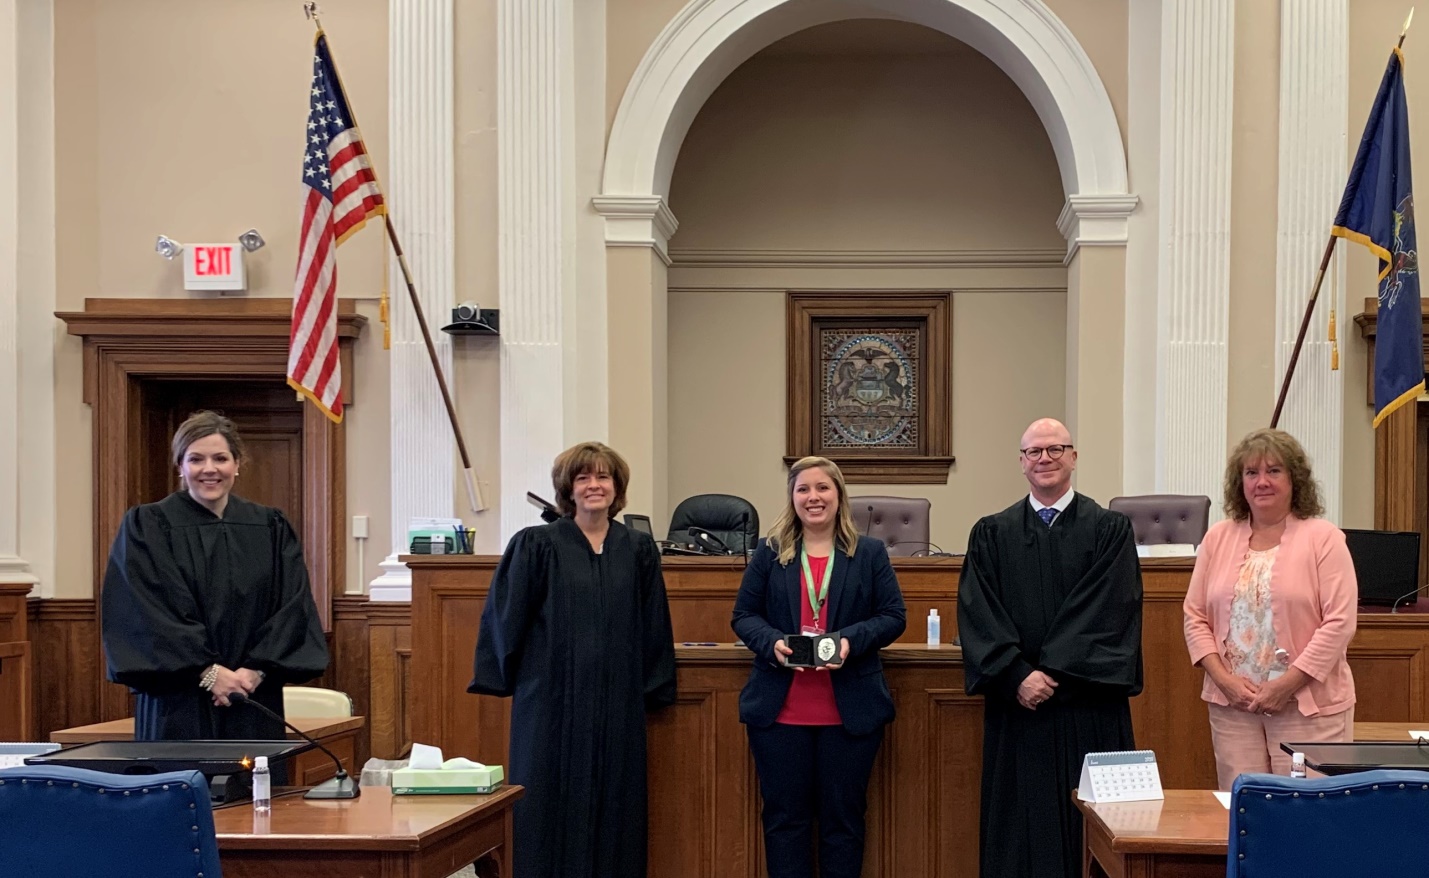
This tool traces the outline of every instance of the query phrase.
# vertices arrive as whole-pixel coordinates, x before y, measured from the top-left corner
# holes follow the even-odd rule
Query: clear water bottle
[[[268,814],[271,810],[271,777],[267,756],[257,756],[252,774],[253,788],[252,800],[255,814]]]
[[[1305,757],[1301,751],[1292,753],[1290,772],[1289,775],[1292,778],[1306,778]]]

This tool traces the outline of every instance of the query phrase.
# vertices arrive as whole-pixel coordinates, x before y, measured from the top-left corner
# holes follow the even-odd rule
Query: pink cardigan
[[[1358,595],[1356,576],[1342,530],[1324,519],[1299,519],[1292,516],[1288,520],[1271,573],[1271,605],[1277,645],[1288,651],[1292,664],[1313,678],[1295,696],[1300,712],[1306,716],[1335,714],[1350,708],[1355,702],[1354,682],[1345,655],[1356,628]],[[1239,570],[1249,548],[1250,523],[1222,520],[1211,527],[1201,545],[1183,607],[1185,639],[1193,665],[1212,653],[1220,654],[1229,629],[1231,604]],[[1203,682],[1202,700],[1227,706],[1228,700],[1207,674]]]

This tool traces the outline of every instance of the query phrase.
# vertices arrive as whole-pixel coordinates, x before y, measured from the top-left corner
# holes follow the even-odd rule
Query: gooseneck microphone
[[[870,535],[872,520],[874,513],[874,505],[870,503],[867,507],[867,518],[864,530],[862,535]]]
[[[743,557],[745,567],[747,568],[752,552],[752,548],[750,544],[750,536],[748,532],[749,520],[749,514],[747,510],[741,513],[741,553]]]
[[[230,702],[243,703],[255,708],[280,722],[332,759],[337,771],[334,777],[314,787],[304,795],[304,799],[352,799],[360,796],[360,787],[358,782],[349,776],[338,758],[320,742],[289,722],[284,717],[262,704],[249,698],[246,693],[240,691],[229,695]]]
[[[1394,601],[1391,608],[1391,613],[1397,613],[1399,605],[1411,597],[1416,597],[1425,586],[1419,586],[1414,589],[1401,596]]]

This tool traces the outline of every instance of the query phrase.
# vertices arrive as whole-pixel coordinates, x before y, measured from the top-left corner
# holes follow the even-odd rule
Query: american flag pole
[[[445,376],[441,368],[430,330],[417,292],[412,274],[374,170],[366,164],[364,151],[362,170],[345,179],[354,180],[360,175],[369,182],[375,195],[375,207],[369,206],[366,214],[359,221],[351,218],[357,211],[355,207],[341,214],[337,222],[340,228],[344,223],[352,223],[345,233],[355,231],[360,222],[365,222],[366,215],[383,214],[383,225],[402,272],[409,297],[441,394],[462,462],[469,503],[473,512],[480,512],[486,508],[476,479]],[[336,74],[336,66],[331,58],[319,17],[319,11],[316,2],[306,2],[304,6],[305,15],[314,22],[317,32],[318,56],[316,60],[320,67],[326,54],[333,80],[330,85],[342,103],[346,104],[345,93]],[[303,287],[305,274],[304,269],[309,248],[304,245],[300,260],[298,286]],[[299,332],[298,290],[295,291],[294,334],[295,343]],[[305,214],[303,240],[306,246],[309,237],[309,216]],[[300,388],[305,395],[310,395],[321,405],[321,401],[304,386]],[[356,132],[356,123],[349,110],[350,131]],[[294,382],[293,366],[290,361],[290,384],[299,385]],[[291,359],[298,360],[296,342]],[[335,340],[331,347],[335,360],[337,346]],[[331,172],[333,177],[339,176],[339,169],[334,167]],[[360,147],[360,137],[354,137],[348,144],[355,142]],[[345,149],[335,154],[339,156],[346,154]],[[335,283],[334,279],[332,293],[335,300]],[[335,264],[330,271],[335,278]],[[326,253],[331,254],[333,248],[327,248]],[[330,310],[335,312],[335,301]],[[314,125],[310,119],[309,128]],[[314,94],[319,90],[315,85]]]

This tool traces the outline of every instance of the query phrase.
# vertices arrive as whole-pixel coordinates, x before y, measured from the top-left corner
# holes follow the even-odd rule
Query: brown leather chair
[[[851,510],[859,533],[884,541],[890,556],[911,556],[917,554],[928,554],[932,548],[929,542],[930,524],[930,501],[924,498],[885,496],[850,497]]]
[[[1108,505],[1109,509],[1125,514],[1131,521],[1135,540],[1138,545],[1189,544],[1198,546],[1208,529],[1211,500],[1202,495],[1150,494],[1113,498]]]

